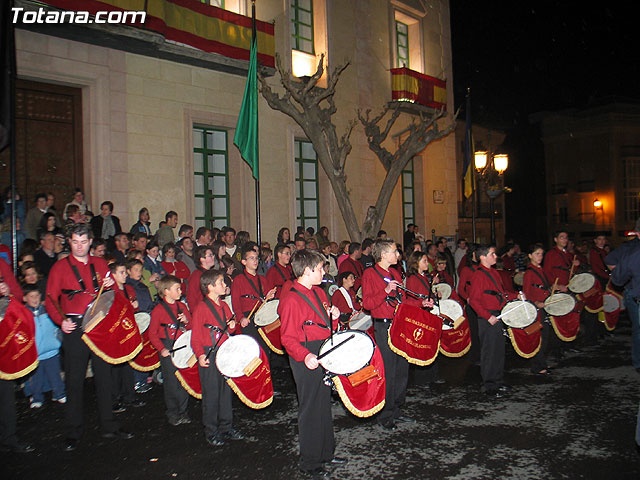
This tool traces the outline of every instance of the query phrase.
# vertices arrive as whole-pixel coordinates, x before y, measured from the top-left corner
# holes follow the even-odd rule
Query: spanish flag
[[[463,187],[464,197],[468,198],[472,195],[474,188],[473,162],[472,159],[473,145],[471,125],[470,93],[468,88],[466,98],[466,119],[465,142],[465,147],[463,169]]]

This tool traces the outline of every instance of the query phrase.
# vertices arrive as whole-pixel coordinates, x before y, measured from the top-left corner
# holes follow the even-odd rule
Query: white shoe
[[[41,402],[32,401],[30,404],[30,408],[33,409],[38,409],[42,407],[43,405],[43,403]]]
[[[64,396],[59,399],[55,400],[57,402],[61,404],[65,404],[67,402],[67,398],[68,397]]]

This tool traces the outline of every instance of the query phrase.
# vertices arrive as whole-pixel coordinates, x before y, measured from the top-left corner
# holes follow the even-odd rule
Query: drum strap
[[[324,325],[312,322],[310,323],[318,326],[322,328],[330,329],[331,322],[328,314],[322,305],[322,303],[315,289],[313,292],[317,302],[315,305],[309,298],[299,291],[293,286],[291,290],[298,294],[314,311],[323,321]]]
[[[283,272],[282,268],[286,268],[284,269],[289,273],[288,269],[286,267],[281,267],[280,264],[276,263],[275,266],[276,269],[278,273],[279,273],[285,283],[288,280],[293,280],[293,278],[287,278]]]
[[[339,289],[345,300],[352,311],[355,311],[352,299],[349,293],[344,287],[340,287]]]
[[[549,290],[551,288],[547,279],[545,275],[543,270],[542,275],[537,269],[529,267],[528,266],[527,270],[531,271],[537,275],[543,283],[543,285],[542,286],[536,285],[537,286],[544,289]]]
[[[167,313],[174,323],[175,331],[172,340],[171,351],[174,347],[176,341],[178,337],[178,331],[180,327],[180,322],[177,316],[171,309],[167,303],[163,299],[159,303],[164,307]],[[164,327],[165,329],[165,334],[166,338],[171,338],[168,332],[166,323]],[[182,313],[178,302],[177,307],[178,314]]]
[[[493,295],[499,298],[501,302],[504,302],[505,298],[504,292],[504,288],[501,289],[500,287],[494,278],[490,273],[483,269],[480,269],[484,274],[488,276],[488,277],[496,287],[497,291],[491,290],[485,290],[484,293],[487,294]]]
[[[214,337],[214,332],[223,334],[227,326],[226,314],[223,308],[222,318],[213,304],[209,297],[205,297],[204,301],[207,306],[218,322],[219,326],[209,324],[205,324],[205,328],[210,328],[210,333],[212,345],[211,350],[213,350],[213,346],[217,343]]]
[[[252,280],[247,276],[246,272],[243,272],[243,275],[250,284],[253,289],[258,295],[260,299],[263,299],[264,297],[263,291],[260,279],[260,275],[256,275],[258,286],[259,287],[256,287]]]
[[[76,293],[81,293],[87,291],[86,286],[76,266],[72,264],[70,259],[71,258],[67,257],[67,261],[79,284],[81,290],[66,290],[62,292],[67,294],[71,300]],[[99,287],[99,281],[98,283],[95,267],[92,263],[88,263],[91,271],[92,279],[94,290],[97,290]]]

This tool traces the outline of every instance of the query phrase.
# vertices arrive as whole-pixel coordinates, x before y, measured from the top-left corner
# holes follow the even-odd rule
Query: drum
[[[151,319],[150,314],[143,312],[138,312],[134,315],[136,323],[141,334],[143,334],[148,328],[150,324]]]
[[[222,300],[228,305],[232,313],[234,313],[232,304],[231,295],[225,295]]]
[[[513,278],[513,281],[515,285],[521,287],[523,286],[524,278],[524,273],[523,271],[520,271],[516,272]]]
[[[563,316],[569,314],[575,309],[576,301],[572,295],[565,293],[554,293],[547,298],[544,303],[545,303],[544,309],[549,315],[556,316]]]
[[[446,283],[437,283],[439,284],[434,284],[432,287],[432,292],[437,294],[440,293],[440,299],[445,300],[450,298],[452,291],[452,289],[450,285]]]
[[[359,287],[359,288],[356,293],[356,297],[360,303],[363,299],[362,287]]]
[[[461,322],[453,328],[443,326],[440,342],[439,350],[444,356],[456,358],[463,356],[470,350],[471,344],[471,334],[467,320],[463,317]]]
[[[595,294],[598,290],[596,286],[597,281],[595,276],[590,273],[581,273],[573,276],[570,281],[568,287],[570,291],[577,294],[581,294],[585,298],[589,297]]]
[[[195,364],[188,368],[177,370],[174,372],[176,377],[184,389],[192,396],[197,399],[202,399],[202,388],[200,380],[199,369],[198,365]]]
[[[440,315],[445,317],[453,322],[454,326],[443,324],[442,330],[453,328],[455,328],[455,325],[459,325],[464,319],[464,314],[463,307],[456,301],[452,299],[445,299],[439,301],[439,309]]]
[[[246,368],[251,366],[251,363],[260,358],[260,347],[257,341],[252,337],[245,334],[230,337],[222,343],[218,349],[215,362],[218,369],[223,376],[230,378],[244,377]]]
[[[143,344],[142,349],[136,357],[129,361],[129,365],[136,370],[145,372],[153,370],[160,367],[160,361],[158,351],[153,346],[148,336],[148,331],[146,331],[142,334]]]
[[[178,337],[174,344],[171,354],[171,360],[176,368],[181,369],[189,368],[196,364],[197,360],[191,346],[191,331],[187,331]]]
[[[122,295],[115,295],[114,290],[103,291],[101,295],[88,306],[82,321],[83,334],[82,339],[93,352],[105,361],[112,364],[124,363],[135,358],[142,349],[143,341],[135,319],[135,315],[130,302]]]
[[[0,337],[2,341],[0,348],[0,380],[13,380],[24,376],[38,367],[38,354],[35,341],[35,327],[33,314],[15,297],[0,297]]]
[[[515,328],[525,328],[535,322],[537,317],[537,310],[534,304],[528,301],[518,300],[514,300],[508,302],[503,308],[500,315],[500,318],[505,325]]]
[[[361,311],[353,314],[348,321],[349,329],[355,330],[366,331],[370,329],[373,323],[371,316]]]
[[[328,287],[327,292],[329,297],[332,297],[335,292],[339,289],[339,286],[335,284],[332,284]]]
[[[620,312],[622,308],[622,303],[617,295],[608,292],[603,295],[603,313],[599,313],[599,320],[603,322],[607,331],[613,331],[617,325]]]
[[[603,307],[605,313],[611,313],[617,311],[619,311],[621,307],[621,303],[618,297],[614,295],[606,292],[603,296]]]
[[[263,327],[271,324],[278,320],[279,317],[277,312],[279,304],[279,300],[275,299],[266,302],[258,309],[254,316],[254,321],[255,325],[259,327]]]
[[[342,332],[334,333],[331,337],[324,341],[319,350],[319,357],[332,348],[344,342],[348,342],[345,345],[337,348],[318,360],[325,370],[336,375],[350,375],[360,370],[369,364],[373,356],[375,348],[375,344],[369,335],[358,330],[347,330]]]

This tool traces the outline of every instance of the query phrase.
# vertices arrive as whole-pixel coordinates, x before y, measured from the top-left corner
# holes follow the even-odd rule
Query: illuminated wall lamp
[[[601,209],[603,205],[601,201],[596,198],[593,203],[593,206],[597,209]]]
[[[317,67],[317,61],[315,55],[308,54],[297,50],[292,50],[292,72],[294,76],[299,78],[304,76],[310,77],[314,75],[316,71]]]

